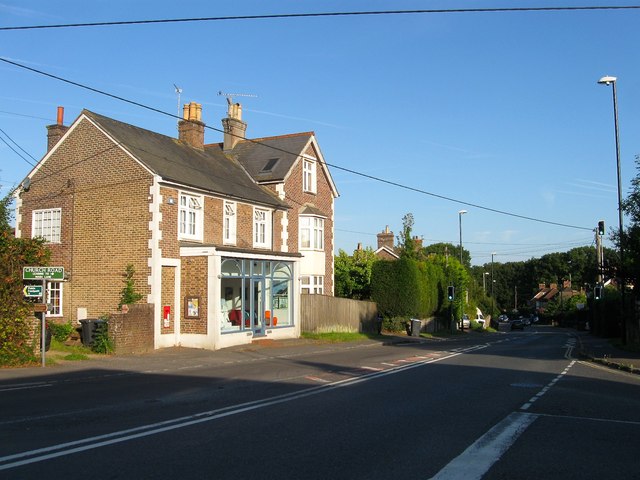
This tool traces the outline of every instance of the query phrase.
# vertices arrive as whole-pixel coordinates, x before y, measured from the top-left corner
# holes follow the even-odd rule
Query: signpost
[[[23,280],[64,280],[64,267],[23,267]]]
[[[44,368],[46,364],[45,358],[46,344],[46,301],[45,294],[47,281],[52,280],[64,280],[64,267],[59,266],[55,267],[44,267],[35,266],[31,267],[23,267],[23,280],[40,280],[42,285],[26,285],[23,290],[25,297],[42,297],[42,303],[34,308],[34,312],[41,312],[41,351],[42,367]]]
[[[41,285],[26,285],[23,289],[23,293],[25,297],[31,298],[38,297],[42,297],[43,295],[43,286]]]

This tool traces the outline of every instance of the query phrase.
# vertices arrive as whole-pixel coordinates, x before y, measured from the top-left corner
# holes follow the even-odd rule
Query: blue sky
[[[340,195],[335,204],[336,248],[351,253],[359,243],[376,248],[376,234],[388,226],[397,236],[405,213],[414,214],[414,234],[427,243],[459,241],[459,210],[463,209],[463,245],[471,252],[473,265],[495,261],[517,261],[595,243],[591,230],[601,218],[609,228],[617,226],[617,186],[612,91],[596,81],[607,74],[617,77],[623,195],[637,172],[633,158],[640,153],[640,10],[599,11],[448,13],[272,19],[12,31],[0,31],[0,57],[172,113],[178,112],[174,83],[182,88],[181,102],[202,102],[204,122],[220,130],[227,103],[218,91],[258,95],[235,99],[242,103],[249,138],[314,130],[327,163],[410,188],[403,188],[331,167]],[[636,5],[640,2],[621,0],[508,1],[454,0],[221,2],[207,1],[116,0],[70,1],[0,0],[0,27],[111,21],[326,12],[517,7]],[[174,119],[0,62],[0,136],[40,160],[46,149],[46,125],[55,123],[56,106],[65,106],[65,124],[71,123],[84,108],[170,136],[177,136]],[[0,141],[0,195],[22,180],[32,167]],[[569,228],[496,213],[479,207],[582,228]],[[208,130],[205,142],[221,141],[221,133]]]

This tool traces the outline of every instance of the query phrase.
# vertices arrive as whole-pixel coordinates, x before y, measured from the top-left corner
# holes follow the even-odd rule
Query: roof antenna
[[[230,106],[232,103],[232,97],[247,97],[256,98],[259,96],[254,94],[233,93],[227,93],[220,91],[219,90],[218,95],[219,96],[223,96],[227,98],[227,101]]]
[[[179,123],[181,117],[180,114],[181,94],[183,90],[175,84],[173,84],[175,88],[175,91],[177,95],[177,122]]]

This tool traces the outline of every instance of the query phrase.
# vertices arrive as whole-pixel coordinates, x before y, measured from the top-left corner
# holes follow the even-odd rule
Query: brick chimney
[[[240,140],[245,138],[247,125],[246,123],[242,121],[242,108],[240,103],[232,103],[231,99],[227,97],[228,107],[228,114],[227,118],[222,119],[223,128],[224,130],[223,151],[232,150]]]
[[[204,132],[205,124],[201,121],[202,105],[195,102],[192,102],[183,106],[183,120],[180,120],[178,124],[179,139],[185,142],[191,146],[203,150],[204,148]]]
[[[392,250],[394,249],[394,234],[389,229],[388,224],[383,232],[377,234],[377,238],[378,248],[382,248],[384,246]]]
[[[64,125],[64,107],[60,106],[57,109],[57,124],[47,126],[47,151],[50,151],[58,142],[70,127]]]
[[[413,239],[416,251],[418,251],[423,248],[423,240],[421,237],[415,236],[414,235]]]

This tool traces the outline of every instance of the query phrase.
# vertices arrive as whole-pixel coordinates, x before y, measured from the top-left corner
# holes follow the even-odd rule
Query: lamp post
[[[612,86],[614,122],[616,153],[617,175],[618,205],[619,237],[620,272],[620,282],[622,307],[621,336],[622,343],[626,345],[626,329],[625,306],[625,292],[624,263],[623,230],[622,190],[621,179],[620,144],[619,137],[617,98],[616,85],[617,81],[617,77],[609,76],[605,76],[599,79],[597,84]]]
[[[467,211],[465,210],[461,210],[458,212],[459,216],[459,237],[460,257],[460,262],[462,266],[463,264],[463,252],[462,231],[462,215],[467,213]]]
[[[492,252],[491,257],[491,287],[492,307],[492,314],[493,316],[495,310],[494,289],[494,282],[495,284],[494,275],[494,257],[496,254],[496,252]]]
[[[483,275],[483,289],[485,296],[486,294],[486,275],[489,275],[489,272],[484,272]]]

